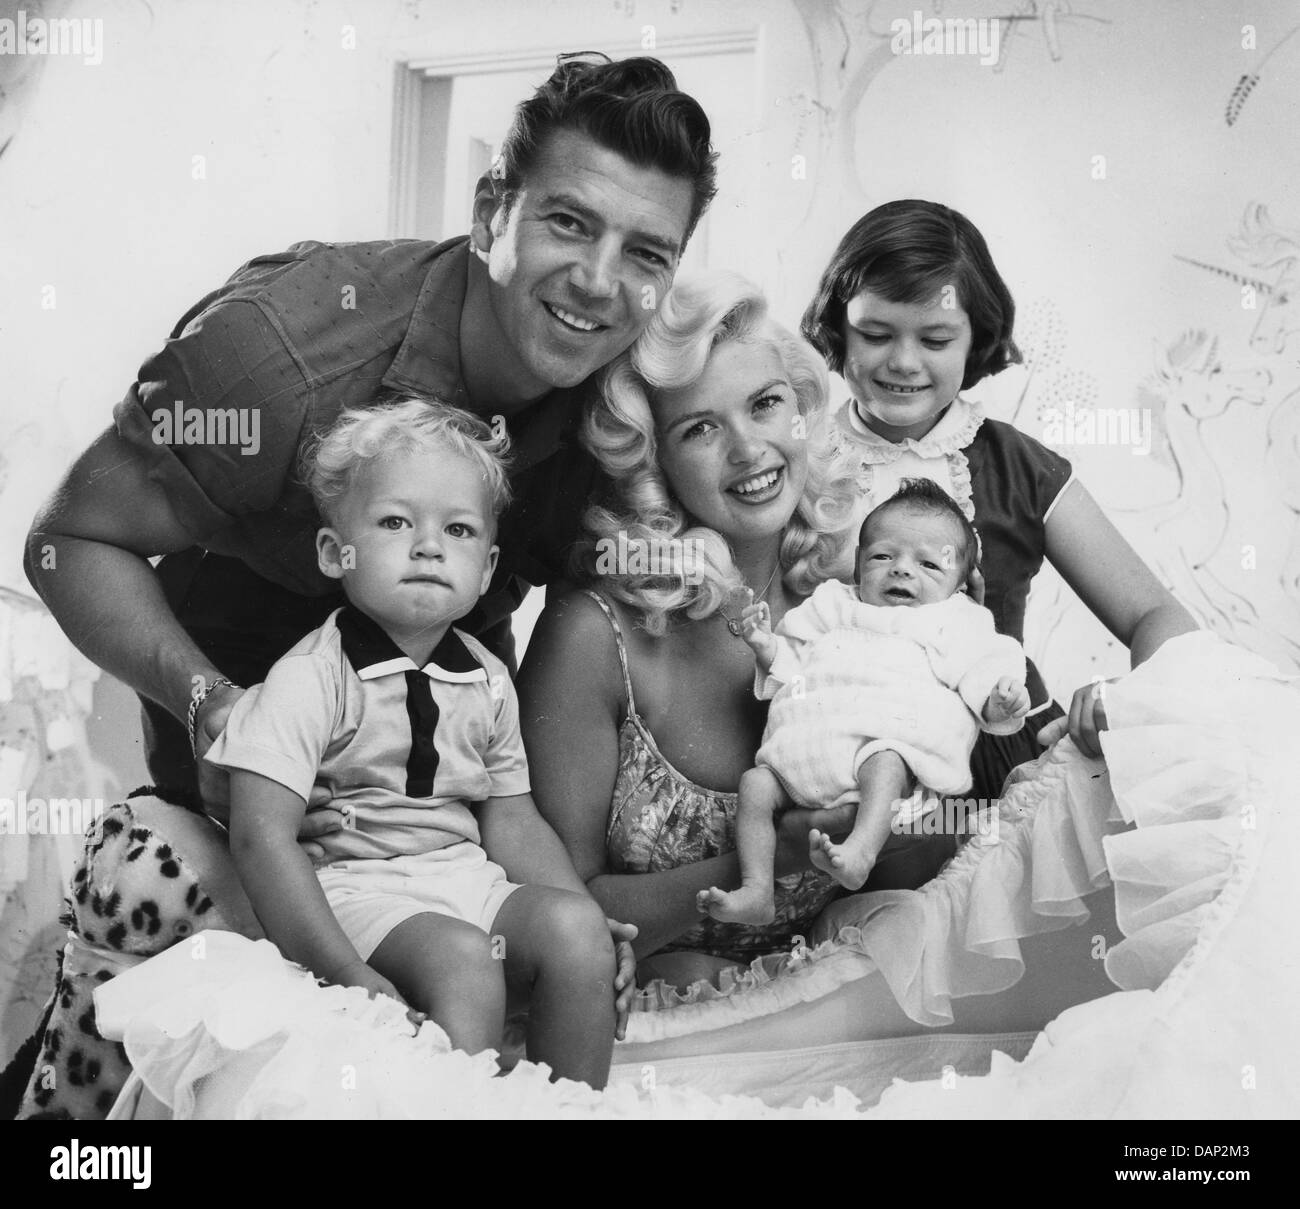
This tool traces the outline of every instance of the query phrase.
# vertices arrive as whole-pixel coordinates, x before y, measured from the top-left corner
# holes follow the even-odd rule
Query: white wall
[[[1000,69],[967,57],[891,55],[890,20],[932,5],[775,0],[504,0],[344,3],[339,0],[71,0],[61,15],[103,21],[103,63],[49,56],[0,124],[18,133],[0,162],[0,353],[4,370],[0,502],[0,582],[23,590],[18,543],[35,503],[91,435],[184,308],[252,255],[303,238],[342,240],[387,236],[393,65],[436,54],[545,46],[583,49],[632,40],[759,27],[758,81],[738,80],[753,120],[726,136],[751,142],[758,167],[723,221],[751,233],[741,267],[770,289],[778,316],[795,322],[838,235],[870,205],[899,196],[929,196],[961,208],[983,228],[1025,316],[1053,314],[1054,348],[1041,339],[1035,376],[1011,370],[981,392],[994,410],[1040,432],[1039,409],[1063,398],[1151,410],[1169,432],[1145,459],[1115,446],[1067,450],[1092,490],[1133,541],[1223,631],[1295,667],[1300,620],[1279,579],[1298,516],[1281,502],[1285,453],[1300,382],[1300,335],[1279,353],[1251,351],[1248,337],[1260,313],[1242,310],[1237,285],[1175,261],[1176,253],[1275,280],[1278,270],[1252,270],[1224,247],[1250,201],[1265,201],[1280,224],[1300,228],[1300,147],[1291,124],[1300,87],[1300,37],[1278,50],[1231,129],[1223,114],[1232,87],[1299,18],[1287,0],[1190,6],[1171,0],[1078,0],[1074,16],[1019,23]],[[1124,663],[1114,644],[1055,587],[1039,598],[1034,643],[1058,692]],[[1140,394],[1157,346],[1167,347],[1189,326],[1215,334],[1225,374],[1185,372],[1166,398]],[[1221,382],[1243,368],[1269,375],[1255,402],[1234,401]],[[943,4],[944,17],[1007,12],[996,0]],[[1202,534],[1225,530],[1214,551],[1195,549]],[[1177,493],[1180,467],[1187,479],[1181,506],[1156,507]],[[1258,49],[1241,49],[1243,24],[1257,27]],[[1244,546],[1255,546],[1255,569],[1242,568]],[[791,170],[794,155],[807,157],[806,178]],[[1094,179],[1094,156],[1105,156],[1105,178]]]

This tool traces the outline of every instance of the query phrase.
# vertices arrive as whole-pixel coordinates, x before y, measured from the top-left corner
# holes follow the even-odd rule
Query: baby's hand
[[[741,613],[742,635],[748,643],[772,636],[770,608],[766,601],[754,601],[752,591],[748,589],[750,600]]]
[[[742,637],[754,653],[760,664],[765,668],[769,668],[777,653],[777,644],[771,628],[771,614],[769,606],[765,601],[753,601],[753,591],[748,589],[750,603],[746,605],[741,616]]]
[[[1024,683],[1011,677],[1003,677],[998,681],[985,704],[983,711],[984,720],[992,725],[1026,715],[1030,706],[1029,694]]]

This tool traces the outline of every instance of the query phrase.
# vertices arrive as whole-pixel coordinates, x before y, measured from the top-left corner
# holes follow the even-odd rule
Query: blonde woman
[[[699,891],[741,884],[734,837],[736,790],[760,743],[767,707],[754,697],[754,659],[740,632],[740,613],[749,600],[766,602],[775,623],[819,583],[844,571],[855,484],[828,454],[826,369],[811,347],[767,317],[764,299],[748,281],[717,272],[677,283],[635,347],[608,370],[602,402],[588,417],[583,437],[613,483],[607,497],[586,514],[591,540],[579,556],[590,589],[574,591],[547,604],[518,680],[523,728],[537,805],[563,841],[580,875],[608,914],[637,925],[642,981],[658,976],[679,987],[789,945],[837,893],[836,883],[809,863],[808,818],[792,811],[780,823],[775,921],[769,925],[726,924],[698,914]],[[917,886],[936,872],[952,845],[899,837],[880,861],[869,888]],[[847,831],[853,820],[850,806],[828,818],[830,830]]]

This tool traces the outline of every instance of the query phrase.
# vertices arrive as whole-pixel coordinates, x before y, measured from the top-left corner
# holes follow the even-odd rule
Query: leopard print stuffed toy
[[[263,935],[232,866],[223,830],[207,818],[156,796],[153,790],[142,790],[104,812],[87,834],[84,852],[76,867],[62,919],[70,933],[30,1081],[19,1114],[20,1119],[101,1120],[111,1108],[131,1070],[123,1046],[99,1036],[92,995],[95,988],[119,972],[202,930],[230,930],[258,939]]]

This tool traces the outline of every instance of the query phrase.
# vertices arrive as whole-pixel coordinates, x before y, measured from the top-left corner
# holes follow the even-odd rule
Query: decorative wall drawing
[[[1144,510],[1144,519],[1153,526],[1152,558],[1156,569],[1182,603],[1209,629],[1228,640],[1262,653],[1284,667],[1300,667],[1300,643],[1262,622],[1257,599],[1263,595],[1257,573],[1259,532],[1244,534],[1233,522],[1233,472],[1219,454],[1215,430],[1235,425],[1244,409],[1265,407],[1273,377],[1263,368],[1226,368],[1218,356],[1218,341],[1203,331],[1191,331],[1157,353],[1155,374],[1138,391],[1140,403],[1162,418],[1163,449],[1176,474],[1176,495],[1163,503]],[[1254,535],[1256,542],[1239,540]]]
[[[865,95],[875,78],[899,56],[889,30],[900,14],[896,7],[879,6],[872,0],[792,0],[807,30],[812,55],[816,89],[782,99],[797,106],[799,129],[796,151],[816,163],[820,181],[806,223],[815,230],[821,222],[836,222],[847,209],[862,213],[884,198],[869,199],[858,164],[856,142],[858,121],[863,117]],[[961,22],[996,22],[998,26],[998,58],[994,69],[1001,71],[1013,32],[1030,24],[1041,24],[1047,49],[1053,61],[1062,58],[1059,22],[1083,19],[1109,25],[1106,19],[1075,11],[1066,0],[1023,0],[1017,11],[1007,12],[1004,4],[991,4],[989,13],[962,14]],[[805,143],[804,135],[810,123],[817,126],[818,136],[816,148]],[[943,3],[935,1],[929,21],[942,16]]]
[[[1287,669],[1300,669],[1296,616],[1300,600],[1300,365],[1286,355],[1289,345],[1300,344],[1300,236],[1275,224],[1263,203],[1253,202],[1246,208],[1238,233],[1227,240],[1227,247],[1248,267],[1240,270],[1181,255],[1176,259],[1232,282],[1239,290],[1239,306],[1260,312],[1248,339],[1253,358],[1229,366],[1220,355],[1219,340],[1198,329],[1157,350],[1154,374],[1138,388],[1139,405],[1151,411],[1154,426],[1153,459],[1174,472],[1175,494],[1161,503],[1135,509],[1152,528],[1153,540],[1148,554],[1160,575],[1203,625],[1229,640],[1265,655]],[[1246,490],[1262,474],[1269,514],[1241,519]],[[1226,446],[1232,433],[1256,434],[1259,447],[1244,464]]]
[[[1225,111],[1225,123],[1230,127],[1236,123],[1247,100],[1260,82],[1264,66],[1273,56],[1300,29],[1298,25],[1291,29],[1268,50],[1257,66],[1240,77],[1232,92]]]
[[[1300,332],[1300,232],[1283,229],[1273,222],[1266,207],[1262,203],[1254,202],[1247,207],[1239,234],[1227,241],[1229,249],[1249,265],[1261,269],[1274,271],[1274,281],[1262,289],[1264,300],[1259,319],[1251,335],[1251,348],[1260,353],[1283,353],[1290,337]]]
[[[1023,319],[1018,318],[1016,340],[1022,354],[1026,375],[1020,394],[1008,419],[1013,424],[1023,423],[1025,404],[1032,399],[1038,420],[1045,420],[1049,413],[1060,414],[1069,409],[1091,408],[1097,401],[1098,389],[1095,377],[1086,371],[1063,362],[1067,333],[1065,321],[1058,306],[1049,298],[1037,298],[1029,305]]]
[[[34,92],[45,62],[45,56],[36,52],[40,48],[24,46],[20,51],[0,54],[0,157],[18,132],[24,106]],[[19,23],[19,10],[24,13],[23,26],[46,17],[43,0],[0,0],[0,19],[10,23],[9,28],[16,28]]]
[[[1048,53],[1053,61],[1060,61],[1063,55],[1060,25],[1078,20],[1084,20],[1108,24],[1109,20],[1075,10],[1069,0],[1023,0],[1018,12],[999,14],[997,18],[1001,24],[999,57],[994,70],[1004,71],[1013,37],[1017,32],[1028,32],[1032,25],[1038,24]]]

